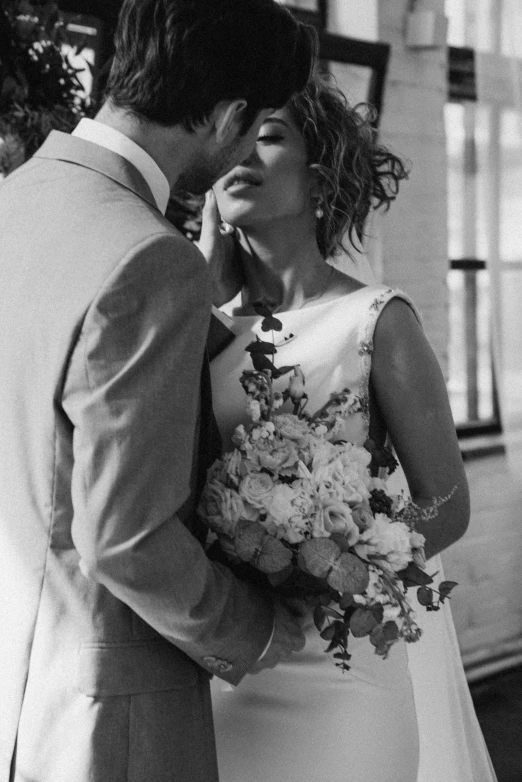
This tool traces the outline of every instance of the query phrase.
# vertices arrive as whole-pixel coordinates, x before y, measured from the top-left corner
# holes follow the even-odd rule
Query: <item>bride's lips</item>
[[[237,171],[237,170],[229,174],[224,183],[224,191],[230,191],[241,190],[245,188],[254,187],[259,187],[262,183],[262,179],[257,175],[249,171]]]

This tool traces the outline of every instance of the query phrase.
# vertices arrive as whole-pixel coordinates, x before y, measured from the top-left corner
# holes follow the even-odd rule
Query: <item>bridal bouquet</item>
[[[417,521],[435,518],[438,508],[447,498],[436,499],[429,508],[422,508],[389,491],[385,479],[398,464],[389,448],[377,449],[370,439],[362,447],[338,438],[346,417],[362,409],[362,400],[347,389],[333,394],[321,409],[311,415],[306,412],[305,378],[299,366],[278,369],[268,357],[276,352],[274,344],[257,339],[248,347],[255,369],[243,372],[241,382],[247,395],[250,426],[238,426],[233,437],[234,448],[211,466],[199,511],[215,535],[214,551],[242,576],[265,579],[263,584],[281,597],[300,597],[314,605],[314,623],[342,670],[349,670],[348,636],[368,637],[377,654],[386,659],[391,646],[400,639],[416,642],[421,634],[408,598],[407,587],[417,586],[419,602],[429,610],[437,610],[448,596],[456,582],[441,582],[436,593],[430,585],[434,579],[425,572],[424,536],[415,530]],[[280,330],[280,323],[264,305],[259,305],[263,330]],[[273,378],[292,371],[286,391],[274,392]],[[293,412],[282,412],[281,407],[289,399],[293,404]]]

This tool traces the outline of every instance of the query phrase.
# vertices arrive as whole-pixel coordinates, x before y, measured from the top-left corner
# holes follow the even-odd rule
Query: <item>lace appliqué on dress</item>
[[[358,346],[361,374],[361,379],[359,389],[359,394],[361,401],[361,412],[364,422],[367,436],[369,432],[370,417],[369,386],[372,358],[374,347],[374,332],[379,317],[386,304],[394,297],[402,298],[413,310],[420,322],[419,314],[410,298],[399,289],[384,288],[380,294],[375,297],[368,307],[368,317],[362,320],[359,332]]]

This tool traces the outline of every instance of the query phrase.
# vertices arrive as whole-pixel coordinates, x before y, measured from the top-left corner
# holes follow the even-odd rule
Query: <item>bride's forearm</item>
[[[438,508],[436,517],[428,521],[421,521],[416,524],[417,530],[426,537],[425,551],[427,560],[428,559],[444,550],[461,538],[465,533],[469,523],[470,514],[469,495],[467,485],[461,485],[456,487],[455,491],[451,497]],[[413,501],[421,507],[430,507],[433,503],[434,498],[425,496],[414,496]]]

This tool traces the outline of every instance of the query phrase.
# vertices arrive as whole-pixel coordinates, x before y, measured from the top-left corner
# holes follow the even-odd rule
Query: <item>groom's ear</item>
[[[236,138],[242,129],[244,117],[244,112],[247,105],[247,101],[243,99],[237,99],[230,101],[220,101],[216,106],[213,113],[215,137],[219,145],[227,145]]]

